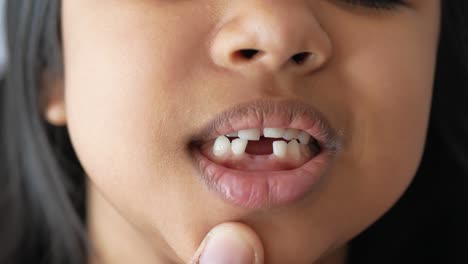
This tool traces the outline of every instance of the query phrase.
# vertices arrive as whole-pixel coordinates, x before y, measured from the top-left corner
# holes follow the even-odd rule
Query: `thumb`
[[[264,264],[264,253],[262,244],[259,237],[251,228],[244,224],[236,222],[227,222],[214,227],[207,235],[196,252],[191,262],[193,264]]]

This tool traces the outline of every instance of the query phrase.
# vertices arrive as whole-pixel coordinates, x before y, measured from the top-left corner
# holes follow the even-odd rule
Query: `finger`
[[[214,227],[207,235],[196,252],[191,262],[193,264],[255,264],[264,264],[264,251],[263,246],[259,237],[251,228],[244,224],[236,222],[227,222]]]

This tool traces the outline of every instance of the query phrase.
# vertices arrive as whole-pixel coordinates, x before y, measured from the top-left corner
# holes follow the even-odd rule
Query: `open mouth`
[[[303,130],[291,128],[255,128],[237,131],[219,137],[206,143],[201,146],[201,152],[212,161],[227,168],[245,171],[262,171],[266,172],[271,171],[289,170],[297,168],[304,164],[320,153],[320,147],[316,139]]]
[[[278,102],[266,101],[258,101],[248,104],[238,106],[219,115],[206,125],[202,131],[194,140],[191,145],[198,175],[206,187],[220,196],[226,201],[238,206],[252,209],[267,208],[283,205],[297,201],[316,188],[326,173],[330,165],[332,158],[340,148],[340,142],[334,130],[320,113],[307,104],[295,100]]]

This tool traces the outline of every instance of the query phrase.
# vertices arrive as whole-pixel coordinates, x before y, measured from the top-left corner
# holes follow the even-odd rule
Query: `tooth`
[[[300,131],[297,129],[289,128],[288,130],[287,128],[283,136],[284,139],[289,140],[297,138]]]
[[[287,147],[287,143],[284,141],[274,141],[273,144],[273,152],[277,157],[281,157],[281,158],[286,156]]]
[[[224,136],[219,136],[215,141],[213,147],[213,154],[218,157],[226,154],[230,151],[231,147],[231,144],[228,138]]]
[[[301,154],[300,153],[300,147],[298,142],[296,141],[298,140],[291,140],[287,145],[287,152],[288,156],[292,157],[293,159],[297,160],[299,159]]]
[[[233,140],[231,144],[231,149],[234,155],[242,155],[245,151],[246,147],[248,143],[248,140],[238,138],[238,139]]]
[[[238,136],[238,132],[233,132],[226,135],[228,137],[237,137]]]
[[[242,139],[249,140],[257,141],[260,139],[260,135],[261,133],[260,129],[245,129],[247,130],[242,130],[238,131],[238,137]]]
[[[282,138],[284,133],[285,133],[285,129],[281,128],[264,128],[263,133],[264,137],[267,138]]]
[[[299,132],[298,138],[301,144],[308,144],[310,139],[310,135],[304,131],[303,130],[300,134]]]

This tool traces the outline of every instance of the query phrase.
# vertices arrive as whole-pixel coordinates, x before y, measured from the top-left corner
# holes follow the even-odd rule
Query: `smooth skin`
[[[52,87],[44,116],[54,125],[67,125],[73,145],[88,177],[88,232],[94,248],[90,263],[189,263],[209,230],[224,222],[239,222],[252,229],[263,244],[265,263],[345,263],[345,255],[348,242],[384,214],[400,197],[414,177],[423,153],[431,101],[440,21],[440,0],[411,0],[392,10],[379,10],[348,4],[343,0],[255,0],[243,1],[221,0],[63,0],[62,23],[65,65],[65,74],[47,83]],[[248,210],[226,203],[200,183],[194,172],[193,158],[187,150],[187,144],[206,122],[225,109],[259,99],[275,100],[298,99],[310,104],[321,111],[339,133],[343,147],[336,155],[323,184],[303,200],[283,207],[266,210]],[[238,61],[234,55],[241,48],[261,49],[264,56],[248,61]],[[288,63],[290,57],[300,52],[315,53],[315,59],[301,66]]]

